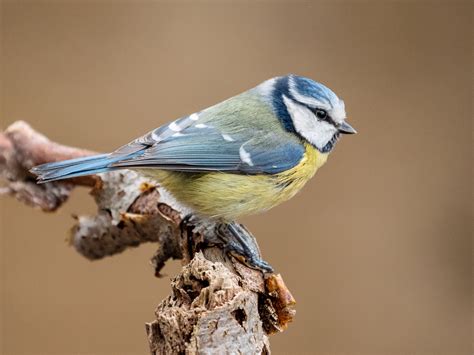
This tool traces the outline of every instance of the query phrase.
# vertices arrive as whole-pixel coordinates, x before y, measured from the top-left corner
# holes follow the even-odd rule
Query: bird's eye
[[[316,108],[315,113],[317,117],[318,118],[322,120],[323,120],[327,119],[328,115],[326,111],[322,109],[317,109]]]

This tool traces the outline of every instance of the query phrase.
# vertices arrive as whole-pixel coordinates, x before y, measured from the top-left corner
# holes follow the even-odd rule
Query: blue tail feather
[[[31,172],[37,175],[38,183],[43,183],[51,181],[66,179],[82,176],[95,174],[118,169],[110,165],[114,163],[126,158],[130,156],[112,156],[109,154],[101,154],[101,155],[79,158],[57,162],[42,164],[31,169]],[[136,153],[132,155],[137,155]]]
[[[46,163],[41,165],[36,166],[31,169],[32,172],[39,172],[43,173],[47,171],[54,170],[59,168],[63,168],[79,163],[84,163],[90,161],[96,161],[99,159],[107,157],[110,154],[101,154],[99,155],[98,155],[83,157],[72,159],[62,161]]]

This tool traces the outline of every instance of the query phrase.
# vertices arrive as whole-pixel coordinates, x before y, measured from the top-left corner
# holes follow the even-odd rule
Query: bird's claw
[[[217,226],[216,232],[224,247],[225,251],[250,268],[256,269],[266,273],[272,273],[273,269],[270,264],[265,261],[261,258],[259,249],[254,237],[244,226],[234,222],[229,223],[222,223]]]
[[[227,254],[232,256],[245,265],[251,268],[267,273],[273,272],[272,266],[261,258],[260,251],[253,235],[242,225],[235,222],[218,222],[212,227],[208,225],[208,221],[202,221],[191,214],[184,217],[180,225],[182,235],[186,236],[185,242],[191,258],[195,251],[194,243],[192,239],[193,231],[202,235],[204,244],[208,246],[216,245],[221,247]]]

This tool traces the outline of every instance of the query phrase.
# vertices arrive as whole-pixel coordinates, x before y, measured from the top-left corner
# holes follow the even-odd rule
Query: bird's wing
[[[178,119],[167,125],[164,125],[151,131],[137,139],[123,146],[111,153],[111,157],[129,156],[137,152],[143,151],[155,145],[160,142],[170,138],[178,131],[182,131],[191,126],[195,123],[199,116],[197,114],[193,114]]]
[[[119,149],[114,155],[128,155],[123,159],[115,162],[110,166],[121,168],[155,168],[167,170],[190,172],[202,172],[219,171],[246,174],[275,174],[290,169],[299,163],[304,154],[305,148],[298,138],[278,132],[268,132],[263,130],[241,131],[231,134],[224,132],[210,124],[198,123],[191,119],[192,115],[150,133],[136,141]],[[141,154],[132,154],[141,150]]]

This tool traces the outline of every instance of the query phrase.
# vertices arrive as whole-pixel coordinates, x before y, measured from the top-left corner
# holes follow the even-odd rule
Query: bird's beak
[[[338,129],[341,134],[356,134],[357,132],[351,125],[346,122],[344,122],[339,125]]]

